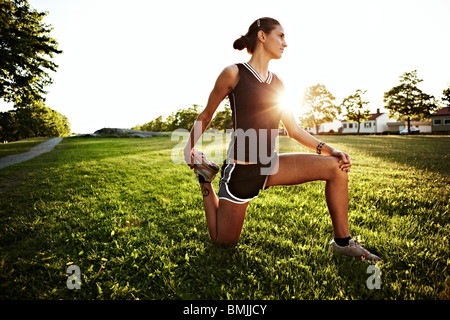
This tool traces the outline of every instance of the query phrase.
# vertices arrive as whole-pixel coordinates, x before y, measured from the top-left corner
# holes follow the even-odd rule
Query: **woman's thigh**
[[[291,154],[283,154],[279,155],[278,170],[269,176],[266,185],[267,187],[279,185],[295,185],[318,180],[324,180],[326,181],[332,179],[338,175],[342,175],[342,177],[347,177],[347,173],[342,171],[340,168],[339,160],[335,157],[310,154],[293,153]]]

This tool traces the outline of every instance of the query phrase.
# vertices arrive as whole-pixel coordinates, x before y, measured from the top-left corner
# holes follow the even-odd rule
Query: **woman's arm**
[[[192,168],[193,164],[193,160],[191,156],[191,152],[195,145],[202,135],[211,121],[216,110],[225,97],[235,88],[239,80],[239,70],[236,65],[232,65],[225,68],[218,77],[211,93],[210,94],[206,107],[199,115],[196,120],[192,129],[184,151],[184,156],[186,161]]]
[[[292,113],[288,111],[284,111],[282,117],[282,121],[290,137],[303,145],[308,148],[316,151],[318,146],[322,142],[298,126]],[[337,150],[327,144],[323,144],[321,152],[326,155],[333,156],[339,159],[340,166],[341,170],[350,171],[351,164],[350,157],[347,153]]]

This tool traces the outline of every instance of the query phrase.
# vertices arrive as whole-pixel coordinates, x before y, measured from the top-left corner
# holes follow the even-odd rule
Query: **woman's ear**
[[[266,37],[265,33],[261,30],[259,31],[258,32],[258,38],[261,42],[265,42],[266,38]]]

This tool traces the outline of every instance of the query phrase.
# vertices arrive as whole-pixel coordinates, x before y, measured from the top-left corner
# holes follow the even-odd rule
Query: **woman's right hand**
[[[351,165],[350,157],[347,153],[334,149],[333,150],[330,156],[333,156],[339,159],[340,169],[343,171],[350,172]]]

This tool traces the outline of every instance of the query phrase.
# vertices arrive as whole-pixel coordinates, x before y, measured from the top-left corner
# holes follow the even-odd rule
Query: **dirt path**
[[[52,138],[29,149],[29,151],[20,154],[10,155],[0,158],[0,169],[4,168],[8,166],[29,160],[43,153],[49,152],[49,151],[53,150],[55,146],[61,142],[63,138]]]

